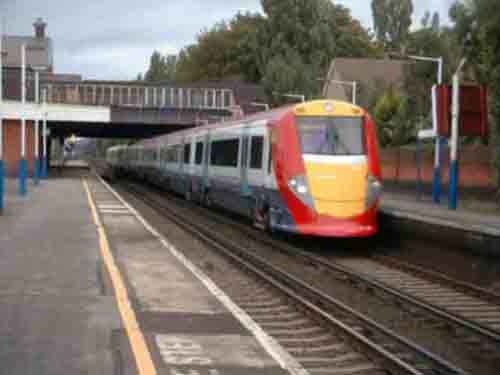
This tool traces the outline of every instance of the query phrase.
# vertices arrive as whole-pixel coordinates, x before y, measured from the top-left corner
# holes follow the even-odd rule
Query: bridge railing
[[[135,84],[128,85],[86,83],[48,82],[42,82],[41,89],[47,88],[47,98],[49,103],[57,103],[114,106],[145,108],[188,108],[211,109],[227,109],[233,107],[235,103],[234,94],[231,89],[209,88],[172,87],[164,86],[143,86]]]
[[[235,97],[233,89],[222,87],[184,87],[177,85],[161,85],[143,84],[139,82],[119,82],[67,81],[47,80],[41,74],[40,91],[47,90],[47,103],[111,106],[132,109],[136,108],[147,109],[183,109],[229,111],[235,106]],[[3,96],[5,100],[21,101],[21,69],[3,69]],[[26,102],[33,102],[35,97],[35,73],[31,70],[26,71]]]

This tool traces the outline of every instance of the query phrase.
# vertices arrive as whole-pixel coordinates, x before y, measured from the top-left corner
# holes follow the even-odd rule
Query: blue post
[[[442,138],[438,136],[436,140],[435,155],[435,163],[433,173],[433,203],[440,203],[442,193],[441,180],[442,182],[441,156],[442,142]]]
[[[459,170],[458,161],[456,160],[452,160],[450,164],[450,178],[449,207],[450,209],[455,210],[457,209],[458,201],[458,188],[459,174]]]
[[[33,163],[33,183],[35,186],[39,185],[39,170],[40,164],[39,166],[39,161],[38,157],[35,157]]]
[[[441,180],[442,176],[441,169],[440,167],[436,167],[434,168],[433,177],[433,202],[438,204],[439,202],[440,204],[441,193],[442,195],[441,188]]]
[[[43,179],[47,179],[48,177],[48,162],[47,157],[42,157],[42,170],[41,175]]]
[[[421,139],[417,136],[416,147],[417,169],[417,197],[418,199],[422,199],[423,192],[422,183],[422,172],[421,168],[422,160],[422,143]]]
[[[453,77],[452,113],[451,145],[450,154],[450,177],[449,200],[449,208],[453,210],[457,210],[458,196],[459,170],[458,165],[459,129],[460,103],[460,73],[466,60],[463,58],[456,72]]]
[[[2,159],[0,159],[0,215],[2,214],[4,207],[4,198],[5,188],[4,186],[5,182],[5,178],[4,163]]]
[[[20,195],[25,196],[27,193],[27,188],[28,168],[28,164],[27,160],[24,156],[20,161],[19,168],[19,191]]]

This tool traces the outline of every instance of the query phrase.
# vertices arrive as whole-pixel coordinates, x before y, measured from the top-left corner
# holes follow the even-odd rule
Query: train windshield
[[[364,155],[365,151],[362,121],[362,118],[354,117],[297,117],[297,126],[301,142],[303,154],[332,155],[344,156],[353,155]]]

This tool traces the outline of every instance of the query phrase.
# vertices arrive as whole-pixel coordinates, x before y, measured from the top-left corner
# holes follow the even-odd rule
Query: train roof
[[[284,106],[267,111],[260,112],[246,116],[237,120],[233,120],[226,122],[216,123],[197,127],[196,129],[211,130],[225,128],[237,125],[259,121],[274,122],[280,119],[288,113],[292,112],[296,113],[305,106],[311,106],[316,110],[320,104],[322,108],[325,103],[332,103],[334,107],[340,107],[343,115],[351,112],[360,115],[364,113],[364,110],[360,107],[346,102],[335,100],[330,100],[318,100],[301,103],[296,103]],[[171,133],[148,139],[142,140],[134,144],[140,146],[154,145],[162,142],[173,135],[181,137],[194,129],[192,128]]]

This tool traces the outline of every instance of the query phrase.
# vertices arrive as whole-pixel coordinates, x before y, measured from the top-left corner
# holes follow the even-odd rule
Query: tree
[[[372,0],[372,9],[375,32],[378,40],[388,49],[395,49],[399,52],[403,51],[405,46],[412,22],[413,6],[412,0]]]
[[[349,57],[365,57],[374,55],[376,50],[367,31],[362,27],[360,23],[352,18],[349,10],[328,0],[262,0],[262,6],[266,16],[266,21],[258,35],[261,52],[260,68],[262,72],[263,82],[268,93],[278,92],[283,93],[293,92],[311,97],[317,95],[320,91],[322,84],[319,79],[325,77],[331,62],[336,56]],[[283,101],[276,97],[276,102]]]
[[[376,55],[380,53],[369,34],[358,21],[353,19],[348,9],[334,4],[329,0],[261,0],[265,16],[249,13],[236,15],[231,21],[220,23],[198,35],[197,43],[182,50],[179,59],[177,79],[190,81],[208,79],[238,78],[253,82],[262,82],[270,95],[275,92],[286,93],[299,93],[309,97],[317,95],[320,91],[322,84],[319,79],[325,77],[331,62],[336,56],[349,57],[366,57]],[[277,103],[284,101],[282,97],[275,96]]]
[[[152,82],[165,81],[169,81],[174,79],[175,77],[177,62],[177,56],[173,55],[162,56],[158,51],[154,51],[150,59],[150,64],[148,69],[144,76],[144,80]]]
[[[456,1],[450,10],[450,17],[455,24],[455,31],[464,47],[464,54],[468,60],[467,66],[472,67],[474,77],[478,82],[489,86],[490,96],[490,105],[492,124],[491,144],[495,154],[495,164],[497,168],[497,186],[500,192],[500,69],[500,3],[496,0],[471,0],[467,1]]]
[[[431,27],[434,32],[439,32],[440,28],[440,16],[438,12],[435,12],[432,19]]]
[[[212,79],[224,79],[239,78],[247,81],[256,82],[260,80],[260,71],[258,67],[258,53],[257,34],[261,24],[264,20],[261,15],[249,13],[242,14],[240,13],[228,22],[220,22],[210,29],[202,31],[197,37],[197,43],[183,49],[180,53],[177,74],[177,78],[182,81],[194,81]]]
[[[402,95],[400,91],[394,87],[390,87],[386,91],[377,101],[374,110],[374,118],[377,124],[378,136],[380,142],[383,147],[390,146],[400,146],[409,143],[414,137],[414,125],[408,113],[408,102],[406,97]]]

